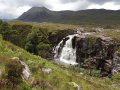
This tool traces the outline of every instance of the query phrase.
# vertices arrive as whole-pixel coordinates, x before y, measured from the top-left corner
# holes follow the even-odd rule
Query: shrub
[[[6,76],[6,77],[11,84],[12,82],[13,87],[14,87],[22,82],[22,77],[21,77],[24,66],[20,64],[21,63],[16,60],[11,60],[6,64],[5,69],[5,71],[7,75]]]
[[[47,43],[40,42],[37,46],[38,50],[48,50],[50,48],[50,44],[45,44]]]
[[[27,36],[26,44],[25,45],[25,49],[30,52],[41,56],[42,57],[46,58],[50,58],[51,57],[51,53],[50,48],[51,48],[51,44],[49,44],[48,36],[48,32],[47,29],[43,28],[39,28],[39,29],[34,28],[32,32]]]

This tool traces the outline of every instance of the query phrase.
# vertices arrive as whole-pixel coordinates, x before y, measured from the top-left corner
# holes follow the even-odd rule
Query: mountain
[[[103,24],[101,23],[106,24],[104,23],[113,24],[119,24],[120,22],[120,10],[115,10],[117,11],[113,10],[97,9],[79,10],[81,11],[68,11],[70,10],[62,11],[52,11],[44,7],[32,7],[31,9],[26,12],[24,12],[19,18],[18,16],[18,20],[28,21],[43,22],[48,22],[63,23],[81,24],[90,24],[94,23]]]

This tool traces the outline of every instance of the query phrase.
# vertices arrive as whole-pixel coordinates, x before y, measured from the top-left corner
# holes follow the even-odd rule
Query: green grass
[[[115,82],[110,79],[106,78],[93,77],[88,75],[82,75],[78,74],[81,72],[76,72],[76,71],[67,67],[66,67],[59,65],[55,64],[51,61],[47,61],[47,60],[42,58],[39,56],[33,55],[26,51],[8,42],[3,40],[0,38],[0,71],[4,73],[4,67],[5,63],[13,57],[18,57],[22,59],[25,63],[27,63],[32,73],[32,74],[31,78],[35,78],[35,80],[39,80],[39,81],[43,80],[50,84],[52,86],[53,90],[66,90],[66,87],[69,90],[73,90],[72,87],[73,86],[70,86],[71,88],[68,87],[69,85],[69,82],[75,82],[79,85],[80,85],[81,90],[119,90],[119,85]],[[30,81],[28,80],[19,85],[18,87],[22,89],[29,90],[42,90],[41,87],[41,85],[38,85],[32,88],[31,87]],[[41,72],[39,68],[40,67],[45,67],[53,69],[51,70],[53,71],[49,74],[43,74],[42,70]],[[49,86],[48,88],[45,90],[49,90]],[[116,85],[115,87],[112,85]]]
[[[73,69],[59,65],[53,63],[53,61],[49,61],[38,56],[32,54],[6,41],[2,40],[2,38],[0,38],[0,71],[4,73],[4,66],[9,59],[13,57],[20,57],[29,67],[32,73],[32,77],[30,78],[35,78],[35,80],[39,80],[39,81],[43,80],[47,82],[52,86],[53,90],[68,90],[69,82],[75,82],[79,85],[80,85],[81,90],[119,90],[120,86],[118,82],[117,80],[116,82],[116,78],[119,78],[119,75],[115,75],[113,78],[113,80],[108,78],[102,78],[98,77],[90,76],[86,74],[84,75],[80,75],[81,70],[77,70],[77,71]],[[12,21],[7,22],[11,25],[16,25],[14,24],[21,25],[33,25],[33,27],[40,27],[44,28],[44,27],[49,29],[49,31],[57,30],[72,29],[80,27],[78,25],[62,24],[49,23],[45,22],[43,23],[31,22],[13,21]],[[118,41],[120,41],[120,37],[119,33],[113,30],[105,30],[107,31],[97,33],[96,35],[105,35],[110,36]],[[23,88],[26,90],[41,90],[41,84],[40,86],[38,85],[32,88],[31,87],[30,80],[26,81],[20,85],[19,84],[19,89],[21,86],[22,90]],[[51,70],[53,71],[49,74],[43,74],[42,70],[41,72],[39,68],[40,67],[45,67],[53,69]],[[91,28],[87,27],[85,28],[89,29]],[[72,86],[70,89],[71,90],[72,90]],[[85,71],[88,72],[88,70]],[[48,88],[47,90],[49,90]],[[93,39],[94,41],[94,38]],[[26,88],[28,89],[25,89]]]

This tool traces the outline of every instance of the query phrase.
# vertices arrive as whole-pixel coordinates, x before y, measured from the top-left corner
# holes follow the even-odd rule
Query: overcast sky
[[[107,9],[116,10],[120,9],[120,0],[0,0],[0,18],[9,19],[17,18],[19,16],[24,12],[31,8],[32,7],[39,7],[43,6],[51,10],[59,11],[62,10],[77,10],[92,9],[102,9],[100,8],[104,9],[102,8]]]

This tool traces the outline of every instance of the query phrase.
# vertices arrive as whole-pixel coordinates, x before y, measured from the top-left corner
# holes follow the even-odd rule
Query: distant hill
[[[52,11],[44,7],[34,7],[32,8],[26,12],[24,12],[19,18],[18,16],[18,20],[28,21],[43,22],[48,22],[63,23],[81,24],[92,24],[92,23],[104,24],[108,23],[106,24],[119,24],[120,22],[120,10],[115,10],[117,11],[113,10],[97,9],[79,10],[81,11],[68,11],[70,10],[62,11]]]

